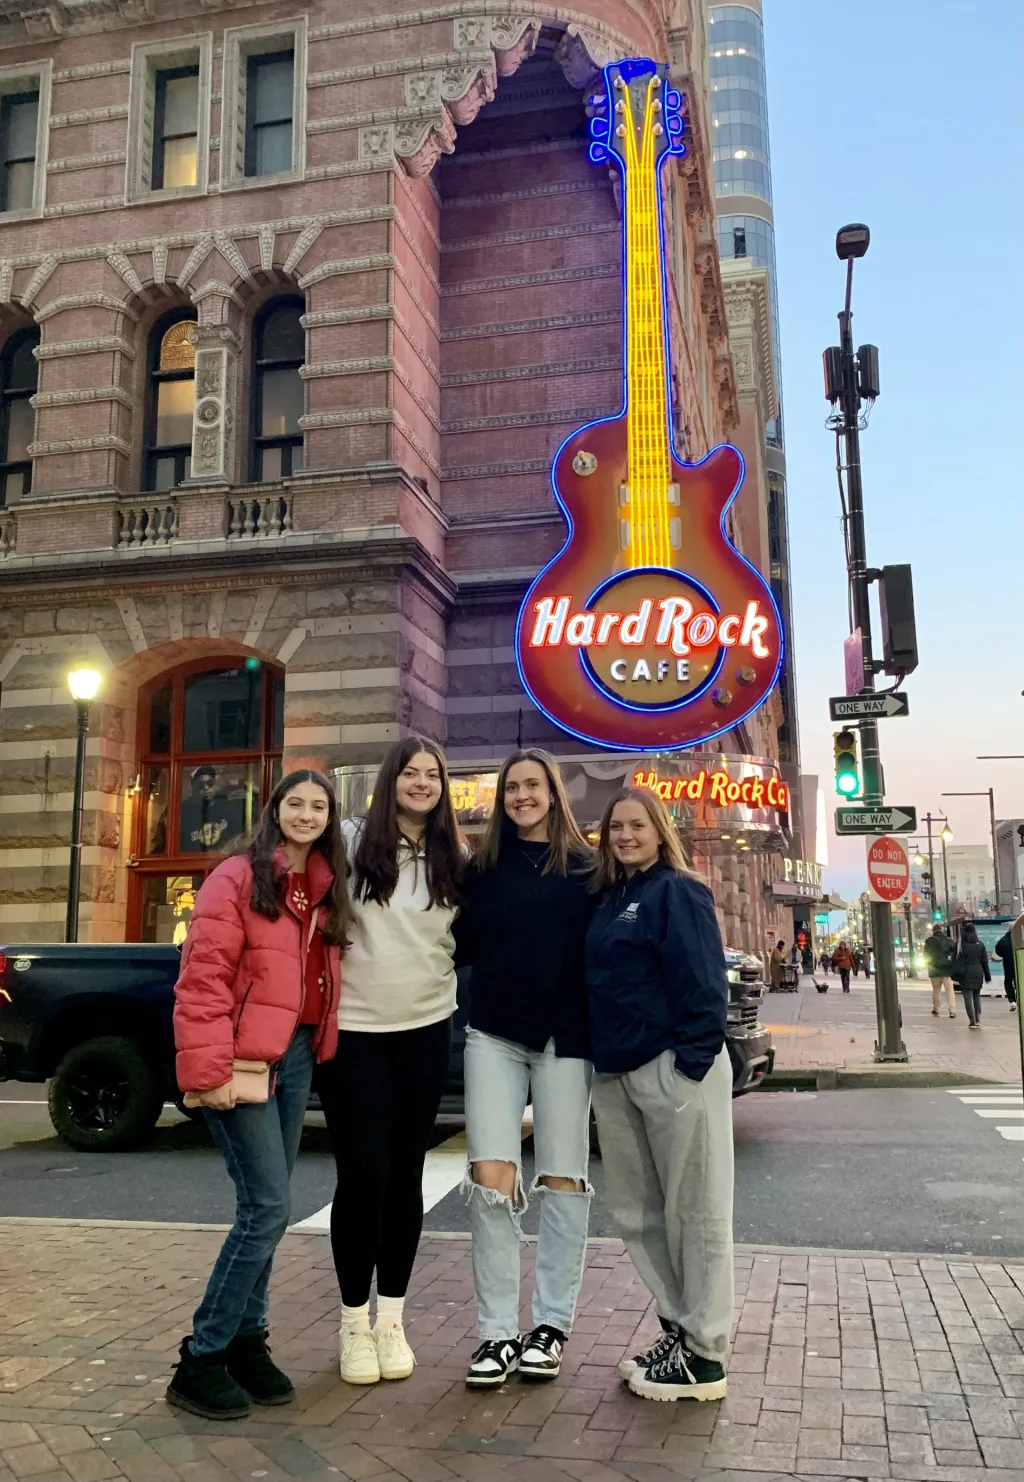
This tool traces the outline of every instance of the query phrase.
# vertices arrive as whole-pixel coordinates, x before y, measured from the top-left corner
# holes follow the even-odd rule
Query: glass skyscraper
[[[766,458],[769,475],[769,546],[771,583],[782,613],[786,632],[786,660],[781,683],[784,723],[779,734],[781,760],[797,766],[799,754],[793,655],[780,344],[762,15],[760,0],[749,0],[743,4],[709,5],[707,14],[718,248],[721,259],[746,258],[767,269],[780,414],[768,424]]]

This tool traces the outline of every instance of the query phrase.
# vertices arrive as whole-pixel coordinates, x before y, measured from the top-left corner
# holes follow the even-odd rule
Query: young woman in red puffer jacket
[[[248,1415],[251,1405],[287,1403],[293,1385],[268,1356],[266,1324],[267,1296],[273,1255],[290,1219],[290,1176],[296,1157],[315,1063],[332,1058],[337,1047],[341,957],[351,916],[347,862],[330,780],[314,770],[287,775],[274,789],[251,846],[218,866],[200,889],[184,946],[173,1008],[178,1082],[190,1105],[200,1106],[237,1192],[236,1218],[220,1252],[167,1393],[168,1402],[212,1420]]]

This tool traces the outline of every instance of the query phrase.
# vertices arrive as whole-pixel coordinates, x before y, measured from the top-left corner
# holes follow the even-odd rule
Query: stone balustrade
[[[178,537],[178,508],[175,500],[165,502],[155,499],[150,499],[143,502],[123,503],[118,514],[118,548],[128,548],[166,546]]]
[[[228,497],[228,540],[240,540],[269,538],[287,534],[292,528],[292,496],[275,491],[263,497]]]

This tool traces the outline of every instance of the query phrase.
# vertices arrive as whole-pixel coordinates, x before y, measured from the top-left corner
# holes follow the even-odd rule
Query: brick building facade
[[[374,760],[404,730],[440,737],[456,759],[499,755],[517,739],[570,748],[521,693],[511,648],[515,613],[528,581],[564,538],[548,485],[551,456],[570,429],[621,406],[621,227],[612,175],[587,163],[584,94],[605,61],[630,52],[668,58],[687,99],[688,152],[667,181],[673,391],[685,454],[696,457],[739,427],[741,410],[715,239],[703,6],[696,0],[582,0],[572,8],[515,0],[433,5],[233,0],[8,0],[0,17],[0,709],[0,936],[10,941],[57,938],[64,915],[75,719],[64,675],[83,659],[105,671],[103,694],[93,710],[86,776],[82,933],[93,940],[145,936],[173,905],[165,884],[206,867],[178,832],[179,811],[223,757],[224,799],[248,819],[278,766],[309,759],[328,767]],[[772,755],[777,717],[768,709],[731,749]]]

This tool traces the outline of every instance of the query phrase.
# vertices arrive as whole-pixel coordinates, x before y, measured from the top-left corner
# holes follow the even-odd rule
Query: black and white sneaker
[[[519,1364],[519,1374],[527,1379],[548,1380],[556,1378],[560,1371],[565,1335],[561,1330],[547,1325],[542,1325],[535,1328],[525,1341]]]
[[[618,1371],[621,1378],[627,1382],[637,1370],[644,1370],[667,1355],[675,1345],[679,1338],[679,1331],[675,1324],[671,1324],[664,1319],[660,1319],[663,1331],[655,1342],[645,1352],[623,1359],[618,1366]]]
[[[500,1386],[519,1366],[523,1346],[519,1338],[484,1341],[474,1354],[466,1380],[466,1386],[476,1388],[487,1388]]]
[[[641,1397],[658,1401],[690,1399],[701,1401],[724,1399],[727,1393],[727,1379],[722,1365],[692,1353],[681,1337],[665,1355],[643,1370],[638,1369],[628,1380],[629,1390]]]

